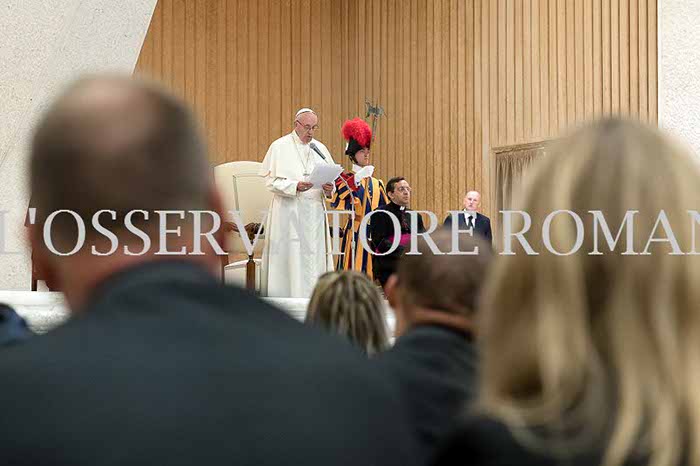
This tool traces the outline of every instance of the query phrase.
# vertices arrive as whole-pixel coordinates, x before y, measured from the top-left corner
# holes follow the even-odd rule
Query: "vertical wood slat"
[[[523,0],[521,13],[522,35],[522,73],[523,79],[522,83],[523,101],[523,135],[525,140],[532,139],[532,112],[533,108],[532,101],[532,48],[532,6],[530,0]]]
[[[137,64],[137,72],[158,79],[195,107],[208,135],[213,163],[244,159],[261,160],[270,142],[290,130],[294,111],[302,104],[316,107],[322,124],[317,137],[327,144],[337,161],[348,164],[339,130],[343,119],[363,115],[365,97],[384,106],[389,116],[381,119],[372,158],[382,179],[404,174],[415,188],[414,207],[441,213],[459,207],[465,189],[481,189],[484,208],[490,208],[491,184],[490,148],[501,145],[530,142],[556,136],[563,129],[580,121],[609,114],[623,114],[653,123],[657,122],[657,0],[470,0],[261,0],[257,2],[208,2],[204,0],[159,0]]]
[[[657,0],[649,0],[648,4],[647,15],[648,26],[647,29],[648,37],[647,41],[648,83],[648,91],[649,121],[653,123],[658,123],[658,111],[657,88],[658,84],[657,57]]]
[[[550,106],[549,113],[550,123],[548,135],[551,137],[558,133],[561,122],[559,108],[559,103],[560,93],[559,88],[562,80],[560,77],[560,66],[559,62],[560,58],[558,43],[559,37],[559,21],[558,8],[561,0],[548,0],[549,4],[549,34],[548,53],[550,65],[549,80],[549,98]]]
[[[610,30],[611,43],[610,41],[611,57],[611,113],[618,114],[621,108],[620,103],[621,86],[620,81],[620,32],[619,9],[619,4],[620,0],[611,0],[610,11],[610,21],[611,25]]]
[[[467,38],[469,33],[472,33],[473,29],[467,31],[465,2],[458,2],[456,11],[457,15],[457,28],[456,41],[454,44],[454,49],[458,56],[457,61],[457,73],[455,83],[462,83],[456,86],[457,93],[456,108],[457,120],[456,124],[457,148],[457,153],[466,153],[467,125],[466,114],[468,107],[467,95],[470,91],[472,87],[467,78],[468,66],[464,49],[469,49],[471,52],[471,45]],[[460,157],[452,157],[457,163],[456,176],[452,177],[455,183],[451,193],[449,203],[454,205],[460,192],[464,190],[467,182],[466,163],[466,158]],[[460,48],[460,44],[466,45]]]
[[[620,35],[619,44],[619,50],[620,60],[619,64],[620,70],[620,111],[622,115],[629,115],[630,111],[630,59],[629,55],[630,51],[629,22],[629,6],[630,0],[619,0],[619,30]]]
[[[630,115],[640,115],[639,108],[639,40],[638,21],[639,17],[638,10],[638,4],[637,0],[629,0],[629,97]]]
[[[503,2],[498,2],[498,16],[497,20],[498,34],[497,44],[498,74],[498,95],[495,102],[498,102],[497,117],[499,121],[497,135],[497,145],[502,145],[507,144],[507,130],[506,126],[508,118],[512,113],[508,107],[508,100],[506,95],[507,87],[507,70],[506,66],[508,59],[506,45],[507,41],[506,36],[507,18],[506,13],[507,7],[507,3]]]
[[[587,121],[593,119],[594,113],[594,99],[593,94],[594,78],[593,55],[593,15],[592,11],[593,5],[593,0],[585,0],[583,7],[583,13],[581,19],[583,30],[583,63],[582,76],[583,85],[584,117]]]
[[[516,62],[515,51],[515,8],[514,1],[508,1],[505,6],[506,48],[506,58],[505,56],[506,65],[505,69],[506,75],[506,88],[505,92],[506,98],[506,129],[507,131],[505,140],[507,144],[513,144],[515,140],[515,121],[516,117],[515,104],[515,91],[516,87],[515,78],[515,66]]]
[[[543,112],[541,104],[541,95],[540,90],[543,83],[541,79],[540,50],[541,50],[540,35],[540,1],[536,0],[530,1],[530,23],[531,32],[530,36],[531,64],[530,74],[531,78],[531,109],[530,113],[532,122],[532,132],[529,138],[536,139],[543,137],[542,126],[542,116]]]
[[[647,81],[648,77],[647,46],[648,37],[647,22],[647,0],[639,0],[638,9],[638,32],[639,44],[638,51],[639,93],[639,112],[640,118],[644,121],[649,121],[648,102],[648,88]]]
[[[558,109],[558,125],[556,132],[563,130],[566,126],[567,122],[567,94],[568,90],[567,83],[567,43],[572,43],[572,37],[567,38],[566,31],[567,25],[566,10],[567,4],[566,0],[558,0],[556,9],[557,35],[558,39],[555,45],[557,50],[557,87],[558,93],[557,97]]]
[[[601,0],[602,4],[601,22],[602,40],[601,48],[602,50],[602,109],[603,115],[609,115],[612,111],[612,56],[611,25],[612,19],[610,2],[606,0]]]
[[[566,64],[565,83],[565,92],[566,128],[572,125],[577,119],[577,114],[576,89],[577,85],[576,64],[577,59],[576,48],[577,37],[575,33],[576,15],[576,1],[567,0],[564,16],[564,34],[566,38],[565,59]]]
[[[591,57],[593,70],[592,74],[593,78],[592,96],[593,102],[593,113],[595,118],[601,118],[603,111],[603,70],[602,33],[602,7],[601,0],[593,0],[592,13],[593,24],[592,31],[592,38],[593,44]]]
[[[195,94],[193,104],[202,122],[206,125],[206,117],[209,112],[206,104],[207,82],[207,58],[206,54],[207,32],[205,2],[201,0],[197,0],[195,4]],[[210,140],[210,146],[213,144]]]
[[[452,144],[452,131],[451,122],[453,113],[450,108],[453,103],[453,94],[450,83],[452,82],[455,63],[451,60],[450,52],[451,38],[451,26],[454,30],[450,19],[452,6],[454,2],[446,2],[441,12],[442,20],[442,38],[443,42],[442,57],[442,62],[445,69],[445,73],[443,73],[442,96],[444,108],[449,111],[443,113],[444,136],[443,149],[441,156],[442,171],[440,175],[443,181],[442,186],[442,193],[446,192],[451,193],[451,186],[453,181],[450,176],[450,173],[454,173],[451,166],[449,154],[454,150]],[[449,206],[449,197],[443,195],[441,198],[441,205],[444,210]]]
[[[466,126],[464,131],[465,145],[465,154],[470,154],[470,157],[460,157],[460,160],[464,160],[464,172],[460,174],[460,188],[454,201],[453,205],[459,205],[461,199],[464,192],[468,189],[474,189],[474,144],[475,140],[474,133],[474,117],[476,110],[474,95],[474,90],[476,86],[474,55],[475,49],[474,3],[468,2],[465,6],[465,36],[466,34],[465,50],[461,53],[466,55],[465,82],[466,106],[460,109],[466,121]]]
[[[418,133],[419,121],[423,117],[419,112],[419,108],[418,79],[417,78],[418,70],[412,69],[409,64],[407,72],[409,79],[407,88],[409,104],[409,110],[408,114],[410,122],[410,146],[418,149],[409,152],[410,156],[410,169],[408,173],[409,182],[418,187],[418,174],[420,170],[419,163],[420,140],[422,139]],[[417,29],[417,15],[418,5],[417,0],[411,0],[408,12],[409,36],[408,47],[410,59],[410,63],[418,63],[418,55],[419,41]],[[416,189],[416,193],[415,200],[417,205],[424,205],[426,196],[425,189]]]
[[[426,72],[425,81],[427,85],[425,93],[425,103],[426,107],[425,116],[426,130],[425,134],[435,135],[437,128],[435,123],[436,115],[435,108],[436,104],[433,84],[436,80],[435,65],[435,9],[433,3],[429,1],[425,3],[426,32],[426,39],[425,43],[426,51]],[[428,148],[425,156],[423,170],[426,175],[426,186],[435,186],[436,179],[435,172],[435,161],[436,153]],[[439,201],[440,193],[433,189],[428,191],[428,200],[427,205],[436,205]],[[432,137],[427,146],[434,146]]]
[[[550,95],[553,77],[550,64],[554,58],[550,57],[552,52],[549,46],[549,41],[552,34],[552,29],[549,20],[549,2],[554,0],[542,0],[538,2],[540,6],[540,39],[540,58],[541,62],[540,71],[541,100],[540,113],[542,119],[540,137],[545,138],[549,136],[551,126],[550,122],[552,117],[550,107]]]
[[[209,148],[212,153],[212,159],[217,163],[221,162],[220,139],[218,136],[217,117],[218,110],[217,99],[218,88],[217,57],[218,36],[217,35],[217,4],[212,2],[203,2],[201,6],[202,10],[204,43],[202,45],[205,51],[203,59],[205,72],[204,87],[202,104],[205,108],[204,127],[208,138],[210,142]]]
[[[434,194],[433,190],[427,188],[428,184],[427,170],[425,168],[424,154],[428,153],[429,147],[429,141],[425,136],[427,134],[427,123],[426,119],[427,107],[427,66],[421,66],[417,71],[417,89],[419,90],[417,98],[418,108],[418,132],[417,137],[419,142],[416,157],[416,165],[419,176],[415,183],[420,189],[422,205],[433,205],[434,201]],[[418,5],[416,22],[417,28],[416,32],[417,34],[416,39],[418,42],[418,63],[426,64],[428,51],[426,38],[427,34],[427,10],[429,6],[429,0],[419,0]]]
[[[474,30],[474,46],[473,50],[474,56],[473,60],[474,86],[474,101],[473,132],[474,137],[473,148],[473,179],[472,188],[484,193],[481,174],[482,166],[481,161],[483,133],[488,131],[481,116],[488,113],[483,111],[483,105],[485,105],[488,92],[484,92],[483,83],[483,74],[485,63],[485,57],[483,47],[485,32],[485,28],[488,22],[483,20],[484,9],[488,7],[484,2],[478,2],[474,4],[473,16]]]
[[[228,84],[227,73],[228,68],[227,63],[228,56],[227,49],[228,45],[227,40],[227,29],[226,25],[227,17],[227,6],[228,2],[219,2],[215,11],[217,24],[217,40],[215,69],[217,77],[216,105],[217,109],[215,117],[218,137],[216,142],[219,155],[219,163],[224,163],[230,156],[227,154],[232,146],[229,142],[227,119],[227,88]],[[267,127],[267,120],[262,124]]]
[[[583,25],[584,19],[583,0],[575,0],[573,13],[574,17],[574,32],[575,66],[574,77],[568,79],[574,81],[575,85],[575,121],[583,121],[585,118],[585,100],[584,93],[585,85],[584,52],[585,38]]]
[[[499,29],[498,22],[499,16],[498,9],[499,7],[498,0],[490,0],[489,3],[489,71],[490,82],[489,91],[490,110],[489,122],[490,130],[489,137],[492,145],[496,146],[499,142],[499,117],[500,113],[499,102],[499,89],[500,85],[499,64],[499,53],[500,47],[499,40]]]
[[[513,84],[514,92],[513,96],[514,120],[514,124],[513,141],[519,141],[524,139],[524,104],[523,89],[524,85],[523,66],[523,13],[522,8],[523,4],[523,0],[513,0],[513,17],[514,63]]]
[[[475,185],[482,194],[482,207],[486,212],[490,212],[490,192],[491,184],[489,178],[489,152],[487,148],[490,147],[491,136],[490,105],[490,90],[492,86],[493,79],[490,73],[490,50],[494,47],[489,47],[489,40],[491,32],[491,25],[490,21],[491,11],[491,7],[490,3],[482,0],[481,5],[481,58],[482,56],[481,103],[482,107],[479,121],[481,125],[480,133],[482,140],[480,145],[476,149],[476,163],[478,167],[476,174],[477,179]]]
[[[394,122],[398,118],[396,101],[397,91],[395,84],[396,76],[397,72],[396,67],[396,57],[397,27],[390,27],[394,23],[388,18],[395,18],[395,0],[389,0],[387,7],[388,12],[385,23],[389,45],[387,46],[389,64],[387,72],[387,106],[392,122],[390,126],[387,122],[388,134],[387,148],[394,148],[394,150],[387,150],[388,159],[387,168],[387,173],[390,174],[396,173],[396,149],[398,146],[396,129],[398,125]],[[387,179],[392,175],[387,175]]]
[[[161,15],[162,20],[161,35],[162,54],[161,61],[162,65],[161,78],[162,82],[167,86],[172,88],[173,80],[173,2],[166,2],[162,4]]]

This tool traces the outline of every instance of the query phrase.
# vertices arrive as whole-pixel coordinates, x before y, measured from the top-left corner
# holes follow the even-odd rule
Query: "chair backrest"
[[[221,164],[214,168],[215,183],[222,196],[225,210],[238,210],[244,225],[251,223],[261,223],[265,213],[271,204],[272,194],[266,187],[264,178],[259,173],[262,164],[258,162],[246,161],[238,161]],[[246,252],[237,235],[227,235],[231,240],[228,245],[230,252]],[[230,215],[226,213],[225,220],[232,221]],[[259,239],[256,250],[260,249],[262,243]]]

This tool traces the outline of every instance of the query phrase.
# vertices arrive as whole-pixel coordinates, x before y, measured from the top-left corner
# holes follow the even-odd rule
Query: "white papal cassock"
[[[272,143],[264,159],[260,174],[266,177],[266,186],[273,194],[265,229],[265,245],[263,253],[261,273],[261,292],[262,296],[309,298],[320,275],[333,269],[332,257],[326,253],[330,250],[330,237],[324,207],[325,203],[322,187],[316,186],[304,192],[297,192],[297,182],[306,180],[317,164],[334,164],[329,151],[321,142],[312,140],[326,157],[325,161],[306,144],[293,131]]]

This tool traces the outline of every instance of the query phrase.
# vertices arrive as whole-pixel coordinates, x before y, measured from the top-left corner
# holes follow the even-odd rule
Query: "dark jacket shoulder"
[[[580,449],[563,449],[561,453],[555,454],[551,443],[541,433],[520,427],[511,427],[498,420],[482,416],[474,416],[464,419],[461,425],[443,445],[432,466],[454,466],[468,464],[479,466],[586,466],[602,464],[604,453],[605,439]],[[637,456],[627,460],[623,466],[648,466],[648,459]]]

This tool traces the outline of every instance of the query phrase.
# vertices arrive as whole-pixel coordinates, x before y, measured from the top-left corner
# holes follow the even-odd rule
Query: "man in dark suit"
[[[396,269],[397,261],[405,252],[406,248],[410,246],[410,237],[414,227],[419,232],[424,232],[425,230],[422,218],[419,214],[408,209],[411,197],[411,189],[404,177],[394,177],[387,182],[386,189],[390,202],[376,209],[372,215],[369,227],[369,234],[374,251],[383,255],[373,255],[374,275],[383,288],[389,277]],[[400,231],[396,231],[392,216],[398,221]],[[396,235],[399,236],[398,245],[394,246]]]
[[[29,230],[37,261],[60,286],[74,315],[62,328],[5,350],[0,358],[0,407],[0,464],[141,465],[395,465],[412,464],[411,444],[390,386],[350,346],[303,325],[241,289],[221,286],[217,280],[219,223],[214,214],[221,214],[221,203],[214,190],[203,144],[189,113],[180,102],[156,88],[121,77],[96,77],[77,82],[49,109],[37,129],[31,150],[30,177],[39,218]],[[50,242],[41,235],[48,213],[61,209],[75,212],[53,217]],[[86,224],[76,248],[77,222]]]
[[[396,316],[397,341],[392,348],[374,358],[375,363],[399,383],[402,399],[410,415],[410,424],[419,446],[419,459],[428,463],[441,441],[458,425],[459,416],[465,412],[467,403],[474,397],[476,390],[476,353],[474,343],[474,322],[477,305],[477,298],[491,258],[491,247],[484,239],[461,236],[457,243],[461,252],[475,251],[478,246],[478,255],[451,255],[453,242],[449,230],[443,230],[431,235],[435,245],[444,255],[434,254],[424,240],[419,243],[418,255],[406,255],[400,259],[397,273],[391,276],[386,287],[387,296]]]
[[[492,235],[490,218],[478,212],[480,207],[481,199],[480,193],[476,191],[470,191],[466,193],[463,202],[463,212],[448,215],[445,219],[443,225],[445,227],[451,227],[455,215],[458,219],[458,229],[463,230],[473,228],[474,236],[478,235],[492,243]]]
[[[0,347],[23,342],[32,336],[33,332],[29,328],[25,320],[16,313],[15,310],[6,304],[0,303]]]

